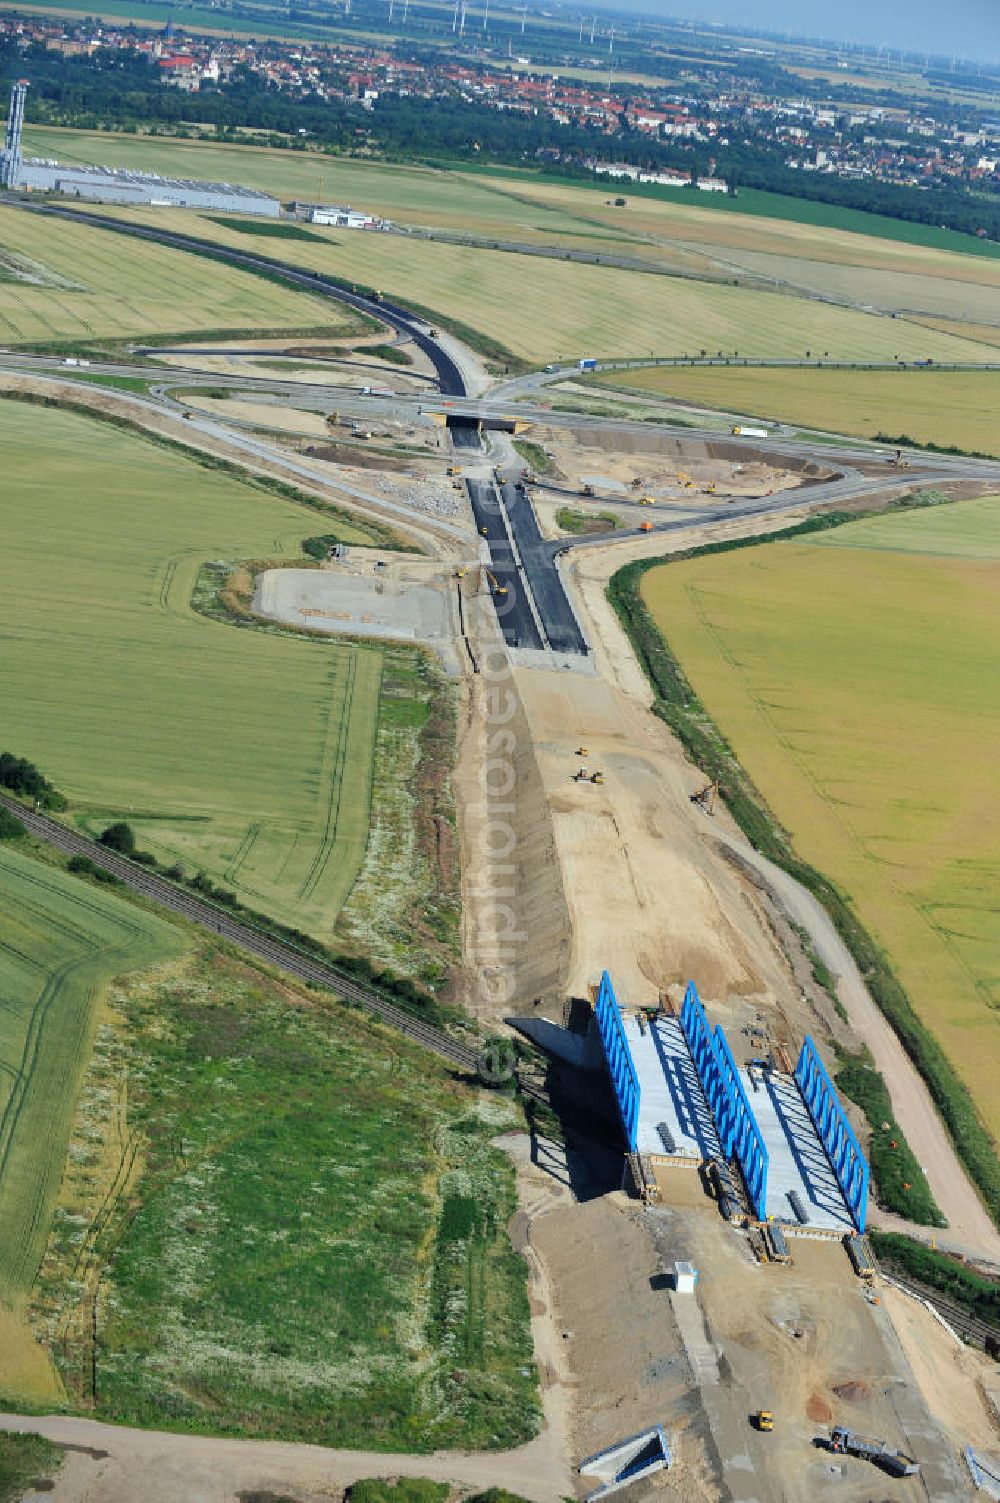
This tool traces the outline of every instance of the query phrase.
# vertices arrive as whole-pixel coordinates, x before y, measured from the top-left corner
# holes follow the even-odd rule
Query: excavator
[[[720,789],[718,780],[713,780],[696,792],[690,795],[690,801],[699,806],[710,816],[714,816]]]
[[[501,596],[506,596],[508,592],[508,587],[500,582],[496,575],[487,567],[484,566],[484,572],[494,593]]]

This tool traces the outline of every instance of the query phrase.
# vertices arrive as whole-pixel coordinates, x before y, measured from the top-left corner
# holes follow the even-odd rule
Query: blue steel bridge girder
[[[729,1047],[721,1028],[712,1033],[693,982],[688,983],[681,1013],[682,1028],[701,1080],[717,1129],[723,1153],[728,1160],[735,1152],[757,1216],[764,1220],[768,1161],[767,1151],[744,1090]]]
[[[604,972],[599,986],[595,1013],[618,1111],[629,1151],[635,1151],[637,1144],[640,1097],[640,1088],[638,1076],[624,1030],[620,1008],[608,973]]]
[[[795,1078],[857,1228],[860,1233],[865,1230],[870,1173],[869,1166],[811,1037],[807,1036],[803,1043],[795,1073]]]

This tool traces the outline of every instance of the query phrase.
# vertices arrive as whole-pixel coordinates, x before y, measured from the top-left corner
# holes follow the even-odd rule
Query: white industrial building
[[[52,160],[23,158],[21,150],[21,138],[28,84],[25,79],[13,85],[3,150],[0,154],[0,187],[30,192],[57,193],[79,199],[124,204],[178,206],[277,217],[280,212],[280,202],[271,196],[235,185],[171,178],[119,169],[93,166],[67,166]]]
[[[308,222],[318,225],[352,229],[374,229],[382,226],[383,221],[370,214],[353,209],[348,206],[334,206],[312,205],[308,211]]]

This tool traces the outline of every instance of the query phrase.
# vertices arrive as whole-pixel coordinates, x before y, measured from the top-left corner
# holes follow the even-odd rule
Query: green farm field
[[[365,855],[384,657],[380,650],[243,630],[195,614],[190,601],[204,560],[300,557],[300,540],[325,527],[317,514],[79,414],[6,402],[3,406],[5,481],[0,497],[0,520],[6,541],[0,557],[0,628],[7,644],[0,662],[5,744],[40,765],[75,804],[77,818],[96,832],[111,815],[131,821],[141,846],[192,874],[201,870],[255,907],[328,939]],[[365,542],[363,531],[340,527],[345,541]]]
[[[310,329],[343,323],[348,333],[357,325],[348,312],[263,279],[208,260],[147,243],[115,237],[91,226],[52,220],[0,205],[0,267],[14,268],[18,277],[0,281],[0,341],[9,344],[121,339],[214,330]]]
[[[881,432],[893,436],[906,434],[917,442],[958,447],[969,451],[1000,454],[1000,372],[870,371],[762,368],[657,368],[605,373],[592,379],[600,386],[627,387],[733,413],[870,438]]]
[[[30,1311],[39,1338],[52,1348],[70,1405],[117,1423],[401,1451],[505,1446],[530,1439],[539,1421],[524,1264],[506,1232],[516,1205],[513,1165],[490,1139],[520,1122],[516,1105],[458,1086],[441,1062],[364,1015],[280,985],[206,945],[159,974],[131,977],[111,990],[73,1126],[67,1171]],[[138,1148],[138,1171],[123,1194],[93,1146],[117,1139],[122,1115]]]
[[[817,349],[840,359],[914,359],[929,354],[940,360],[981,361],[993,354],[985,346],[881,317],[795,297],[622,270],[409,239],[401,236],[343,232],[331,235],[327,246],[282,241],[282,259],[371,287],[458,320],[500,342],[517,356],[532,362],[590,354],[609,357],[640,353],[681,354],[705,345],[762,357],[787,357]],[[198,214],[180,210],[171,215],[170,224],[244,250],[256,241]],[[117,210],[115,216],[140,223],[162,223],[155,210]]]
[[[45,1247],[72,1124],[78,1085],[88,1062],[100,992],[112,977],[179,955],[186,941],[176,928],[109,893],[8,846],[0,847],[0,1132],[0,1386],[9,1379],[13,1368],[27,1392],[41,1399],[59,1395],[58,1381],[22,1326],[27,1300]]]
[[[1000,699],[994,691],[1000,672],[1000,496],[854,522],[807,540],[790,540],[664,566],[645,575],[642,593],[684,672],[802,857],[848,894],[859,919],[884,948],[917,1013],[963,1078],[989,1131],[1000,1137],[996,1075],[1000,1057],[1000,922],[994,897],[1000,875],[1000,838],[993,813],[1000,800]]]

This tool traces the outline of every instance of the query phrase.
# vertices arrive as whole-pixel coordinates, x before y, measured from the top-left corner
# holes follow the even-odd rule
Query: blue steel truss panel
[[[759,1126],[752,1110],[726,1038],[721,1026],[716,1026],[714,1040],[720,1071],[726,1087],[726,1107],[732,1118],[731,1136],[735,1153],[756,1215],[759,1220],[766,1220],[766,1198],[769,1157]]]
[[[595,1011],[606,1060],[628,1148],[632,1151],[636,1150],[639,1114],[640,1090],[638,1077],[624,1030],[620,1009],[608,973],[604,971],[599,987]]]
[[[869,1181],[869,1166],[841,1105],[839,1098],[810,1036],[805,1037],[795,1072],[795,1078],[859,1233],[865,1230]]]
[[[725,1157],[730,1158],[733,1143],[732,1128],[734,1113],[728,1108],[725,1083],[722,1076],[711,1030],[693,982],[688,982],[681,1011],[681,1024],[718,1132]]]

